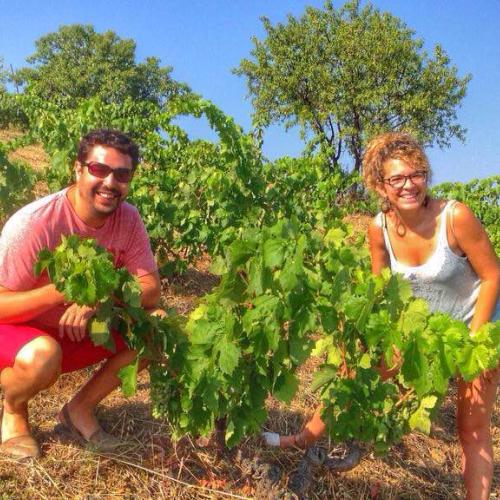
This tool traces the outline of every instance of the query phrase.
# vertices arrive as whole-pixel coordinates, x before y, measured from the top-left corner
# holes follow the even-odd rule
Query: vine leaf
[[[137,387],[137,381],[138,367],[139,359],[136,357],[135,361],[130,364],[123,367],[119,370],[118,375],[121,381],[121,390],[125,397],[130,397],[136,393]]]
[[[435,395],[430,395],[423,398],[422,399],[418,408],[410,417],[409,421],[409,425],[412,430],[419,430],[429,435],[430,430],[431,422],[430,418],[432,411],[435,407],[438,399]]]

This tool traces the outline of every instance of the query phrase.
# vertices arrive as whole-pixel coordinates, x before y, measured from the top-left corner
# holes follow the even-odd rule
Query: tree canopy
[[[3,63],[3,59],[4,58],[0,57],[0,93],[5,92],[6,90],[5,84],[7,80],[7,73],[4,68]]]
[[[98,96],[106,102],[120,103],[127,97],[139,100],[146,100],[162,104],[172,96],[189,90],[187,86],[173,80],[171,76],[172,67],[161,67],[159,58],[149,57],[142,62],[136,62],[136,43],[131,39],[123,39],[111,30],[98,34],[91,25],[74,24],[60,27],[58,31],[43,36],[36,41],[36,50],[26,61],[31,65],[20,69],[15,73],[14,82],[24,86],[24,91],[58,104],[64,107],[74,107],[76,99]]]
[[[337,167],[342,153],[348,153],[354,160],[354,170],[360,171],[364,145],[375,134],[390,130],[405,130],[413,134],[425,145],[435,144],[445,148],[453,137],[464,140],[466,130],[457,123],[456,111],[465,95],[470,75],[460,78],[442,47],[436,44],[431,57],[423,49],[423,43],[403,21],[389,13],[381,12],[369,4],[361,9],[359,0],[353,0],[336,10],[328,0],[323,9],[308,7],[300,19],[289,15],[286,22],[273,26],[267,17],[262,19],[267,36],[262,41],[254,37],[251,58],[242,60],[235,73],[246,77],[249,92],[254,108],[254,125],[264,127],[274,122],[282,123],[288,128],[298,125],[310,148],[319,147],[328,154],[331,169]]]

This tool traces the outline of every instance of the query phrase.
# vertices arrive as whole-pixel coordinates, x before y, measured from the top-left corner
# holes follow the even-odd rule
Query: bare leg
[[[28,418],[28,401],[40,391],[49,387],[57,380],[61,369],[61,351],[58,343],[49,336],[39,336],[21,348],[16,357],[13,367],[4,368],[0,375],[0,380],[4,393],[4,397],[2,425],[2,442],[15,437],[30,434],[30,428]]]
[[[118,376],[119,370],[134,361],[136,357],[136,352],[128,349],[120,352],[109,358],[106,362],[78,392],[67,405],[72,424],[77,428],[84,438],[89,439],[100,427],[94,412],[96,406],[101,401],[120,385],[121,381]],[[165,310],[155,307],[146,310],[150,315],[162,317],[166,315]],[[148,360],[142,359],[139,362],[138,372],[142,370],[148,366]],[[58,417],[59,421],[65,424],[64,417],[61,412]]]
[[[280,436],[280,447],[285,448],[295,446],[306,448],[318,440],[325,432],[325,425],[321,418],[322,407],[318,406],[313,416],[306,424],[301,432],[294,435]]]
[[[457,423],[459,436],[462,447],[462,461],[465,486],[468,500],[486,500],[489,496],[491,486],[493,470],[493,454],[490,430],[491,416],[496,394],[497,385],[500,378],[500,370],[498,369],[486,375],[482,375],[471,382],[459,381],[459,387],[457,407]]]
[[[280,436],[280,447],[284,448],[296,446],[303,448],[308,447],[321,438],[321,437],[325,432],[326,428],[325,424],[321,418],[322,407],[320,405],[316,410],[313,416],[306,424],[301,432],[294,435]],[[398,373],[400,366],[400,356],[398,352],[393,359],[393,365],[390,369],[382,358],[378,371],[383,381],[384,381],[392,377]]]
[[[109,358],[106,362],[78,392],[68,404],[68,409],[72,423],[80,432],[87,439],[100,428],[99,424],[96,418],[94,411],[97,404],[119,386],[121,382],[117,374],[120,369],[134,361],[136,355],[135,351],[128,350],[124,350]],[[147,366],[147,360],[141,360],[139,364],[139,371]],[[60,412],[59,419],[64,424],[64,418]]]

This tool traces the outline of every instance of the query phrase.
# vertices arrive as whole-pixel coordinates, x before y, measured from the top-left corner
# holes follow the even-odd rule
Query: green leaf
[[[210,272],[215,275],[218,276],[222,276],[227,270],[227,268],[225,260],[220,256],[216,256],[212,261],[210,267]]]
[[[430,416],[432,411],[435,407],[438,399],[435,395],[430,395],[423,398],[422,399],[417,410],[410,416],[409,421],[409,425],[412,430],[419,430],[425,434],[429,434],[431,425]]]
[[[217,348],[219,352],[219,365],[222,372],[228,375],[232,374],[238,365],[239,360],[241,356],[241,352],[240,348],[233,343],[224,338],[219,341]]]
[[[363,354],[358,364],[361,368],[367,369],[371,368],[371,357],[369,353],[364,353],[366,354]]]
[[[391,316],[392,320],[396,320],[400,311],[408,301],[412,295],[411,287],[408,281],[404,280],[400,275],[394,273],[390,278],[385,290],[385,292],[387,299],[387,307]]]
[[[213,341],[216,334],[220,331],[221,327],[220,323],[215,323],[210,321],[206,319],[200,319],[191,323],[190,338],[191,344],[196,345],[210,345]]]
[[[344,240],[346,235],[345,231],[340,228],[333,228],[328,231],[325,237],[325,242],[328,246],[328,244],[332,244],[336,247],[338,247],[344,243]]]
[[[359,318],[363,310],[367,303],[367,299],[363,297],[359,297],[350,295],[345,297],[344,310],[346,315],[349,319],[356,320]]]
[[[337,377],[338,372],[336,367],[334,368],[327,366],[314,373],[313,380],[311,387],[312,392],[316,392],[320,388],[325,385],[329,383]]]
[[[47,268],[52,259],[52,254],[48,249],[44,249],[39,252],[37,261],[35,264],[34,269],[34,273],[36,277],[39,277],[43,270]]]
[[[235,240],[230,246],[227,253],[228,265],[230,267],[236,267],[244,263],[253,255],[254,255],[255,249],[254,245],[246,241],[239,240]]]
[[[467,345],[459,354],[457,360],[457,365],[462,376],[467,381],[471,381],[488,368],[490,356],[488,350],[485,346],[480,344],[481,345]]]
[[[110,332],[110,324],[109,320],[99,320],[95,317],[92,317],[89,323],[89,332],[90,338],[95,346],[102,346],[106,347],[109,351],[115,352],[116,348],[114,340]]]
[[[279,377],[276,383],[274,388],[273,395],[280,400],[286,403],[290,403],[295,395],[298,387],[298,381],[295,375],[291,373],[287,372]]]
[[[419,378],[424,374],[426,366],[425,360],[420,348],[417,340],[411,340],[408,345],[404,353],[404,359],[401,371],[406,381],[413,381]]]
[[[268,343],[268,349],[271,351],[275,351],[278,347],[280,340],[280,330],[279,325],[275,322],[268,322],[267,324],[263,325],[263,329]]]
[[[297,275],[296,271],[293,265],[291,265],[283,268],[279,275],[279,282],[284,292],[288,292],[292,290],[297,286],[299,281]]]
[[[302,364],[309,356],[311,351],[312,346],[312,342],[306,337],[292,337],[289,341],[289,352],[291,361],[295,364],[298,365]]]
[[[311,356],[317,357],[321,356],[326,351],[333,346],[333,337],[331,336],[323,336],[316,340],[315,343],[314,347],[311,352]]]
[[[427,324],[427,318],[429,315],[429,310],[427,302],[422,299],[416,299],[411,302],[403,314],[401,328],[403,332],[408,335],[417,330],[424,330]]]
[[[121,382],[121,390],[125,397],[130,397],[136,393],[137,385],[137,381],[138,367],[139,361],[137,357],[134,362],[121,368],[118,373],[118,377],[120,378]]]
[[[284,260],[285,248],[283,240],[279,239],[269,239],[264,242],[263,247],[263,261],[265,266],[269,268],[273,268],[281,266]]]
[[[141,297],[142,293],[141,288],[137,280],[132,280],[126,281],[123,285],[122,289],[123,299],[129,306],[137,308],[141,307]]]
[[[338,314],[333,306],[328,307],[324,306],[320,306],[318,309],[322,326],[325,331],[330,333],[336,331],[338,326]]]
[[[316,317],[315,312],[306,307],[301,307],[298,311],[293,317],[290,324],[289,331],[291,335],[296,335],[302,337],[308,333],[313,331],[317,328]]]

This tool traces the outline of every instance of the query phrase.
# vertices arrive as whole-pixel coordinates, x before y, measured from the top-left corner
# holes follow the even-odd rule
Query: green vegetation
[[[422,143],[448,146],[452,137],[463,139],[465,131],[456,121],[456,110],[464,97],[470,75],[460,78],[443,49],[437,45],[431,58],[422,48],[423,43],[400,19],[388,13],[382,13],[369,4],[361,9],[359,1],[355,0],[336,10],[329,0],[323,9],[308,7],[300,19],[289,15],[286,23],[273,26],[267,18],[262,19],[267,36],[262,40],[253,39],[252,59],[243,59],[235,72],[247,78],[248,88],[254,108],[254,124],[260,128],[275,122],[283,123],[288,127],[299,125],[304,138],[309,137],[308,150],[318,147],[327,155],[331,172],[335,170],[343,153],[348,153],[354,160],[354,171],[360,173],[364,144],[374,135],[389,130],[405,130],[415,135]]]
[[[36,41],[36,50],[27,60],[30,66],[17,70],[13,78],[16,84],[22,86],[25,93],[63,107],[74,107],[80,99],[99,97],[106,102],[123,103],[127,97],[139,101],[148,101],[160,105],[169,100],[172,96],[187,92],[187,86],[174,81],[171,76],[172,67],[161,67],[159,59],[155,57],[149,57],[143,62],[136,62],[136,43],[130,39],[122,39],[111,30],[98,34],[91,25],[74,24],[60,27],[58,31],[43,36]]]
[[[36,177],[31,168],[25,166],[17,162],[12,162],[7,159],[7,150],[4,146],[0,145],[0,226],[6,220],[8,216],[34,198],[33,187]]]
[[[3,65],[3,59],[4,58],[0,57],[0,93],[2,93],[6,92],[6,89],[5,84],[7,80],[7,73],[4,68]]]
[[[3,89],[0,69],[0,124],[24,123],[25,135],[0,148],[0,220],[32,198],[35,177],[30,170],[8,159],[8,152],[30,144],[41,143],[52,165],[39,176],[53,192],[71,183],[78,139],[94,127],[114,127],[129,133],[141,146],[144,161],[132,183],[130,197],[144,219],[162,273],[181,271],[204,251],[211,257],[213,273],[221,276],[220,283],[188,318],[148,316],[141,308],[138,284],[124,269],[115,270],[108,254],[91,242],[68,236],[54,252],[42,251],[36,273],[46,271],[68,301],[99,307],[90,329],[93,342],[112,347],[111,327],[119,331],[140,356],[150,359],[151,393],[155,415],[169,419],[178,437],[186,433],[206,435],[223,425],[229,447],[258,430],[266,420],[265,399],[270,395],[289,403],[297,388],[296,369],[313,355],[322,358],[312,383],[323,404],[323,416],[334,440],[357,439],[372,443],[382,452],[412,429],[429,430],[430,419],[452,376],[460,374],[467,380],[499,362],[500,324],[485,326],[472,338],[465,325],[440,314],[430,314],[424,302],[411,297],[408,284],[386,272],[377,278],[370,273],[368,252],[361,241],[348,244],[354,238],[341,217],[368,206],[358,188],[362,147],[370,136],[383,130],[406,128],[426,143],[448,144],[450,137],[463,138],[464,129],[456,123],[455,110],[463,98],[469,77],[460,78],[439,46],[430,59],[410,30],[395,17],[351,1],[338,11],[328,2],[323,10],[309,8],[300,20],[289,17],[287,24],[273,27],[264,19],[267,39],[255,42],[254,61],[244,60],[237,72],[248,77],[258,128],[279,120],[313,134],[305,157],[264,161],[257,141],[214,105],[170,79],[170,68],[161,68],[155,58],[136,64],[134,43],[109,32],[100,35],[89,26],[67,26],[38,40],[31,68],[20,69],[15,78],[25,86],[22,95],[11,95]],[[434,188],[434,195],[464,200],[484,223],[498,252],[498,176],[465,184],[445,184]],[[206,119],[217,135],[217,141],[194,140],[174,121],[183,114]],[[390,366],[396,350],[402,354],[402,368],[394,380],[382,381],[378,369],[381,358]],[[121,371],[124,393],[134,393],[138,361]],[[354,158],[354,172],[347,175],[338,165],[343,150]]]
[[[264,400],[271,394],[288,404],[294,396],[299,384],[294,372],[311,354],[323,356],[324,362],[315,374],[313,388],[319,390],[323,404],[323,417],[335,441],[354,439],[374,443],[377,451],[384,451],[413,428],[429,433],[431,417],[439,400],[446,392],[449,378],[458,375],[469,381],[486,369],[494,368],[500,358],[500,324],[487,324],[471,337],[466,325],[441,314],[430,314],[424,301],[411,298],[410,285],[387,271],[377,278],[369,273],[366,249],[360,244],[345,246],[346,228],[338,221],[322,231],[301,232],[298,222],[283,220],[262,230],[248,229],[228,247],[224,263],[220,263],[221,283],[189,317],[185,329],[175,316],[151,317],[141,309],[138,285],[125,269],[113,270],[112,258],[90,240],[81,242],[75,235],[68,238],[53,252],[41,251],[37,272],[47,269],[51,278],[67,300],[100,307],[90,330],[94,343],[110,345],[109,327],[117,328],[131,347],[150,360],[151,390],[154,415],[168,418],[178,438],[185,434],[208,435],[223,425],[226,444],[232,448],[247,435],[258,432],[267,417]],[[394,380],[382,381],[377,369],[382,357],[391,366],[395,349],[402,353],[402,368]],[[137,360],[120,372],[125,395],[135,391],[138,364]]]

